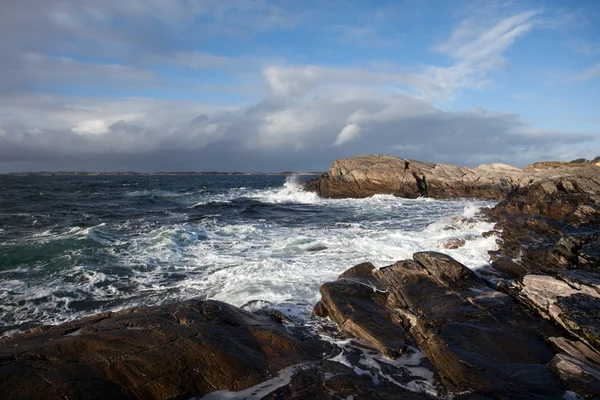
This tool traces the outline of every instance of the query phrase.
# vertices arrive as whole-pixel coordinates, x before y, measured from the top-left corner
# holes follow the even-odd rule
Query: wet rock
[[[314,340],[296,338],[286,331],[285,327],[265,317],[261,317],[221,302],[190,300],[181,303],[105,314],[4,339],[0,347],[0,393],[6,398],[61,399],[127,398],[138,399],[154,398],[159,399],[188,397],[221,389],[238,390],[255,385],[289,365],[320,359],[323,348]]]
[[[412,260],[405,260],[379,270],[371,269],[368,273],[369,279],[376,279],[386,293],[360,292],[359,315],[372,314],[387,316],[377,320],[379,330],[371,330],[371,335],[364,340],[376,344],[378,332],[405,331],[432,363],[448,391],[455,393],[468,392],[482,396],[510,398],[561,397],[567,388],[545,367],[556,355],[538,335],[556,335],[559,330],[540,318],[536,319],[506,295],[490,288],[473,272],[447,255],[433,252],[415,253]],[[347,319],[355,317],[351,305],[356,293],[350,290],[339,290],[339,285],[349,285],[344,280],[323,285],[321,289],[324,299],[335,295],[336,301],[324,301],[321,306],[329,316],[339,314],[344,317],[334,319],[341,327]]]
[[[466,242],[465,241],[464,239],[456,238],[451,238],[443,242],[442,247],[446,249],[457,249],[464,246]]]
[[[318,365],[300,371],[293,376],[289,384],[269,394],[264,399],[280,400],[287,399],[320,399],[327,400],[350,399],[381,400],[393,399],[404,400],[422,400],[435,398],[424,393],[415,393],[386,381],[374,383],[372,378],[368,375],[358,375],[350,368],[337,362],[325,361]]]
[[[535,183],[511,194],[493,209],[491,218],[502,229],[501,252],[509,258],[519,259],[519,265],[529,273],[551,273],[558,269],[569,269],[600,270],[600,177],[595,167],[575,169],[577,175],[549,179]]]
[[[387,294],[378,289],[379,283],[373,274],[378,271],[370,262],[358,265],[341,275],[338,281],[325,283],[320,289],[322,298],[315,308],[315,314],[322,317],[326,316],[338,324],[341,330],[351,336],[361,339],[377,348],[386,356],[394,358],[403,353],[406,347],[405,333],[401,327],[391,323],[391,313],[385,306]]]
[[[561,279],[561,275],[527,275],[514,281],[506,288],[506,292],[544,317],[552,320],[589,345],[600,352],[600,288],[599,281],[600,275],[588,272],[584,274],[578,273],[561,274],[567,278]],[[590,279],[585,282],[584,277]]]
[[[492,230],[484,232],[483,231],[482,236],[483,238],[487,238],[493,236],[497,236],[501,235],[501,232],[496,230]]]
[[[324,245],[320,244],[316,244],[307,248],[306,251],[312,252],[316,252],[321,251],[328,249],[328,247]]]
[[[553,337],[548,340],[557,348],[559,352],[548,365],[548,368],[563,380],[580,395],[585,399],[597,398],[600,394],[600,355],[592,350],[582,342]]]
[[[527,273],[527,270],[517,263],[512,259],[504,256],[500,256],[491,262],[491,266],[497,271],[501,272],[505,279],[514,279],[524,275]]]

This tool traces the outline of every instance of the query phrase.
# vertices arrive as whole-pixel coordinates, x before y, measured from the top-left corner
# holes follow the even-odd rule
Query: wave
[[[304,190],[300,180],[295,176],[288,176],[282,188],[266,190],[249,196],[250,197],[266,203],[277,204],[294,203],[299,204],[317,204],[323,201],[316,193],[308,192]]]
[[[124,212],[115,217],[105,218],[108,213],[103,210],[90,218],[88,226],[82,219],[68,227],[54,228],[29,236],[26,240],[14,239],[0,249],[5,260],[1,271],[4,311],[8,317],[1,321],[4,331],[28,324],[57,323],[84,314],[145,304],[150,305],[194,297],[218,299],[239,306],[259,298],[276,306],[294,299],[311,305],[319,300],[319,286],[356,264],[369,261],[379,268],[410,257],[414,252],[432,250],[445,252],[471,268],[480,268],[488,263],[488,251],[496,248],[495,237],[483,238],[480,233],[492,229],[492,225],[477,218],[477,210],[491,203],[462,200],[446,201],[400,198],[389,195],[378,195],[363,199],[321,199],[314,193],[304,191],[298,177],[289,177],[278,188],[271,185],[282,180],[263,181],[258,184],[238,184],[234,187],[214,188],[213,192],[184,188],[180,193],[193,193],[180,198],[181,208],[170,202],[163,207],[154,204],[151,212],[138,212],[134,217]],[[444,249],[444,242],[454,238],[465,240],[464,246],[456,249]],[[37,257],[24,259],[22,255],[35,253]]]

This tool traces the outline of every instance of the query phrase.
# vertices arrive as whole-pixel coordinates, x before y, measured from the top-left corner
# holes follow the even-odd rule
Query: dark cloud
[[[257,171],[324,170],[334,159],[362,153],[384,153],[425,160],[471,165],[489,162],[505,162],[522,165],[540,158],[562,158],[591,156],[589,148],[597,148],[597,135],[538,130],[518,115],[477,109],[461,112],[445,111],[440,105],[448,104],[459,89],[485,87],[493,71],[504,68],[504,51],[536,25],[537,10],[507,17],[494,26],[462,25],[451,38],[434,49],[449,56],[449,66],[422,66],[403,70],[390,65],[382,70],[363,67],[329,67],[309,65],[287,65],[283,62],[253,63],[252,57],[233,58],[199,52],[197,46],[218,36],[249,36],[269,29],[286,29],[302,21],[302,13],[266,0],[221,1],[106,0],[101,2],[86,0],[25,0],[0,2],[0,71],[0,172],[23,170],[158,171],[191,170]],[[253,102],[232,107],[198,102],[119,96],[125,90],[165,89],[165,76],[155,71],[165,68],[187,68],[200,74],[204,71],[232,68],[245,68],[252,78]],[[178,81],[184,93],[192,79]],[[98,92],[111,94],[111,98],[90,95]],[[236,88],[229,81],[226,91]],[[220,91],[217,84],[210,93]]]
[[[147,171],[166,170],[214,170],[275,171],[291,169],[308,170],[323,170],[333,159],[363,153],[379,153],[396,154],[404,157],[471,165],[499,161],[524,164],[549,154],[556,154],[557,148],[574,150],[595,138],[591,135],[565,132],[535,130],[518,115],[492,112],[476,109],[465,112],[447,112],[411,95],[380,96],[372,98],[367,95],[346,98],[343,92],[336,97],[305,98],[283,101],[268,99],[247,107],[196,112],[194,103],[179,103],[179,109],[167,109],[163,103],[136,105],[133,99],[126,104],[133,109],[119,111],[132,114],[144,110],[143,115],[133,120],[119,120],[99,126],[81,123],[78,132],[69,127],[45,129],[19,124],[4,127],[0,135],[0,158],[4,163],[0,168],[10,170],[12,161],[19,165],[42,166],[47,162],[59,169],[95,170],[120,169]],[[360,129],[359,133],[338,146],[334,143],[347,124],[356,124]],[[73,116],[63,118],[73,120],[89,118],[89,113],[76,110]],[[103,105],[99,103],[91,118],[103,113]],[[99,131],[85,131],[85,126]],[[57,103],[66,99],[56,98]]]

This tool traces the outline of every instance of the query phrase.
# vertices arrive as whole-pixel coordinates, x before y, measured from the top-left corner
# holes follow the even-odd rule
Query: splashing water
[[[0,185],[5,188],[0,206],[0,293],[2,297],[0,327],[2,333],[20,331],[39,324],[57,323],[93,313],[196,297],[217,299],[239,306],[251,300],[262,300],[277,304],[293,301],[312,306],[319,298],[318,287],[357,263],[369,261],[380,267],[411,256],[416,251],[435,250],[444,251],[471,268],[478,268],[488,263],[487,251],[496,247],[494,238],[482,238],[481,233],[492,228],[490,224],[472,218],[478,209],[492,203],[465,200],[439,201],[428,199],[409,200],[380,194],[366,199],[327,200],[302,190],[302,182],[296,178],[260,175],[256,176],[151,176],[53,177],[0,177]],[[443,249],[443,242],[450,238],[464,238],[466,246],[453,250]]]

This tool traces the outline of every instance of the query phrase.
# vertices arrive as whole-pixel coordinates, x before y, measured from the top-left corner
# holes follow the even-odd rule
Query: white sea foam
[[[252,400],[258,400],[263,398],[277,389],[289,384],[294,374],[303,369],[309,368],[311,364],[310,363],[291,365],[290,367],[280,370],[277,376],[244,390],[233,392],[234,391],[219,390],[212,392],[200,398],[193,398],[190,400],[221,400],[225,399]]]
[[[338,362],[352,369],[359,375],[369,375],[374,385],[380,385],[382,380],[386,380],[395,385],[416,392],[423,392],[433,396],[438,396],[434,372],[425,366],[426,356],[417,347],[409,346],[406,354],[393,360],[383,357],[379,352],[365,347],[366,344],[354,339],[336,339],[322,334],[323,339],[339,347],[339,353],[332,357],[331,361]],[[350,359],[358,357],[358,363]],[[386,368],[382,368],[385,364]]]
[[[258,192],[250,196],[251,197],[267,203],[276,203],[274,204],[284,203],[315,204],[322,201],[316,193],[304,191],[300,182],[296,176],[288,176],[284,184],[283,188]]]
[[[107,309],[116,309],[143,304],[148,305],[194,297],[218,299],[239,306],[256,299],[283,305],[293,302],[307,304],[298,317],[308,318],[312,305],[319,300],[319,286],[354,265],[369,261],[379,268],[410,257],[414,252],[432,250],[445,252],[472,269],[488,265],[488,250],[496,249],[495,237],[483,238],[480,233],[492,229],[491,224],[472,218],[478,209],[491,203],[461,200],[457,201],[415,200],[379,195],[364,199],[326,200],[304,191],[296,180],[288,179],[282,187],[261,190],[245,187],[240,187],[204,196],[202,204],[248,198],[267,204],[276,204],[286,208],[290,221],[265,218],[221,218],[218,213],[205,214],[201,220],[171,223],[166,219],[162,225],[130,221],[85,227],[75,226],[57,232],[49,230],[30,238],[37,243],[64,238],[76,238],[98,244],[92,255],[119,270],[94,271],[95,263],[88,268],[83,264],[44,278],[38,287],[30,286],[25,279],[3,281],[0,290],[10,294],[5,302],[16,305],[10,311],[15,317],[15,322],[33,320],[52,323],[103,310],[98,308],[81,312],[68,308],[70,303],[91,298],[106,305]],[[443,243],[452,237],[466,240],[463,247],[450,250],[443,248]],[[46,268],[47,263],[26,266],[28,271]],[[72,250],[60,257],[79,257],[80,250]],[[198,199],[192,196],[186,198],[191,204]],[[12,270],[17,277],[20,266]],[[39,313],[34,319],[32,312]]]
[[[239,306],[249,301],[259,299],[277,303],[292,299],[315,302],[319,299],[318,288],[325,281],[336,279],[341,272],[358,263],[370,261],[380,268],[401,259],[409,258],[417,251],[436,250],[448,253],[471,268],[478,268],[488,264],[487,251],[496,247],[495,238],[482,238],[481,233],[492,228],[488,222],[453,220],[453,214],[433,221],[423,229],[415,229],[409,220],[395,220],[393,214],[386,218],[386,214],[408,207],[413,210],[412,216],[416,221],[427,220],[430,207],[453,208],[456,216],[462,216],[466,202],[443,202],[400,199],[390,196],[376,196],[375,198],[356,200],[317,200],[321,206],[334,208],[366,218],[362,223],[340,223],[325,227],[312,227],[308,225],[286,226],[264,221],[225,223],[216,218],[207,218],[197,223],[163,227],[130,241],[130,254],[126,264],[146,263],[148,268],[133,277],[140,290],[170,291],[176,289],[181,297],[201,296],[225,301]],[[466,245],[458,249],[448,250],[442,247],[444,240],[457,237],[465,239]],[[188,272],[184,279],[170,283],[159,278],[166,272]],[[272,190],[262,195],[270,199],[283,199]]]

